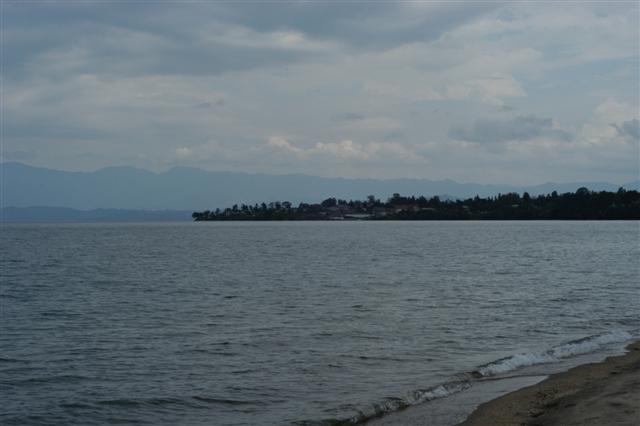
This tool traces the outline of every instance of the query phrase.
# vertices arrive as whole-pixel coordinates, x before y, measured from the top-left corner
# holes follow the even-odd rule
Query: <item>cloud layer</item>
[[[639,120],[639,5],[632,3],[387,3],[335,2],[227,3],[102,3],[7,2],[4,6],[3,48],[4,90],[3,159],[56,168],[84,170],[113,165],[129,165],[158,170],[178,165],[195,165],[209,169],[318,174],[327,176],[452,178],[466,181],[530,183],[549,181],[594,180],[627,181],[638,178]]]
[[[544,137],[555,140],[562,141],[571,140],[571,136],[568,132],[558,129],[551,118],[539,118],[534,115],[518,116],[499,119],[486,119],[476,121],[472,126],[460,125],[453,126],[449,132],[450,136],[456,139],[482,143],[494,143],[514,141],[525,141]]]

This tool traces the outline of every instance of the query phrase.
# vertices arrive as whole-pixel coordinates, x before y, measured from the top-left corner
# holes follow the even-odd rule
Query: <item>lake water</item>
[[[7,425],[104,425],[108,424],[193,425],[331,424],[340,421],[357,421],[410,404],[462,395],[484,377],[514,376],[531,365],[542,370],[585,353],[597,353],[638,337],[640,328],[640,227],[638,222],[335,222],[238,223],[5,225],[0,228],[1,317],[0,328],[0,423]]]

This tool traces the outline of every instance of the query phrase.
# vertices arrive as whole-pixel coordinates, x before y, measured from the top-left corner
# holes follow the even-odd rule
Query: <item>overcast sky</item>
[[[159,171],[180,165],[219,170],[377,178],[408,177],[494,183],[534,184],[551,181],[582,181],[605,180],[618,184],[639,178],[639,2],[578,3],[382,2],[91,2],[75,1],[53,2],[3,1],[3,160],[67,170],[94,170],[101,167],[127,165]]]

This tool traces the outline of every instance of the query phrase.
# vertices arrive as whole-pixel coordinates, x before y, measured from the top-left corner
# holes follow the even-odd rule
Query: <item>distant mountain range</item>
[[[66,207],[57,207],[35,206],[33,207],[4,207],[0,209],[0,220],[4,222],[145,222],[174,221],[192,221],[192,211],[162,210],[141,210],[107,209],[80,210]]]
[[[124,216],[137,214],[113,210],[86,211],[100,209],[141,210],[175,210],[179,212],[164,212],[166,217],[179,217],[188,211],[222,208],[241,203],[249,204],[273,201],[314,202],[330,197],[346,199],[362,199],[371,194],[382,199],[389,197],[394,193],[431,196],[435,195],[464,198],[478,195],[483,197],[510,192],[528,192],[533,195],[550,193],[555,190],[561,193],[574,191],[581,186],[598,191],[616,191],[621,185],[627,189],[640,189],[640,181],[619,185],[603,182],[548,183],[534,186],[491,185],[456,182],[451,180],[395,179],[385,180],[371,179],[326,178],[298,174],[290,175],[278,175],[207,171],[195,168],[175,167],[161,174],[129,167],[110,167],[91,172],[73,172],[34,167],[19,163],[9,162],[0,164],[2,183],[2,203],[4,220],[17,212],[6,208],[41,206],[58,207],[80,210],[85,212],[49,211],[51,215],[98,218]],[[147,212],[148,217],[162,217],[160,213]],[[33,208],[28,215],[35,214]]]

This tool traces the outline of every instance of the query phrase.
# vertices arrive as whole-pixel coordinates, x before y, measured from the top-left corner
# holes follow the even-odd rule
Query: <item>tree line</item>
[[[616,192],[601,191],[595,192],[583,187],[574,192],[559,194],[555,191],[550,194],[531,196],[525,191],[522,195],[514,192],[483,198],[478,196],[465,199],[450,199],[442,200],[437,196],[428,198],[423,196],[403,196],[397,193],[383,201],[370,194],[365,200],[348,200],[328,198],[318,203],[300,203],[296,206],[287,201],[279,201],[250,205],[246,204],[234,205],[230,208],[195,212],[191,215],[195,221],[256,220],[615,220],[640,220],[640,195],[638,191],[621,188]]]

